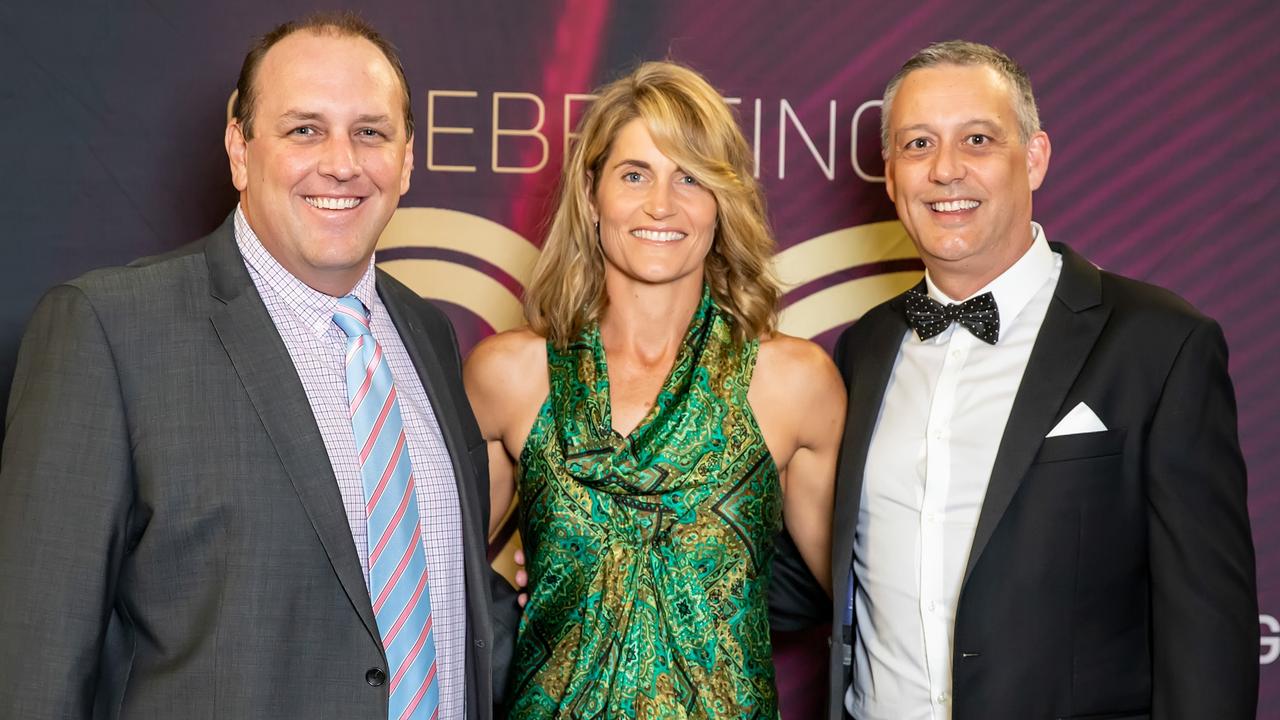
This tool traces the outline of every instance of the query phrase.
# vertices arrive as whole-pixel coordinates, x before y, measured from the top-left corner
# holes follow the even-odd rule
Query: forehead
[[[892,102],[889,124],[891,129],[919,126],[941,127],[978,121],[984,121],[1007,127],[1015,127],[1017,122],[1013,99],[1013,89],[1010,83],[994,69],[984,65],[965,66],[944,65],[914,70],[904,78]]]
[[[653,135],[645,121],[640,118],[634,118],[622,125],[615,134],[608,157],[611,161],[620,161],[626,159],[643,159],[651,161],[655,158],[671,159],[657,145]]]
[[[362,37],[319,34],[304,29],[286,37],[268,50],[254,78],[255,98],[261,112],[297,110],[321,111],[325,108],[310,106],[339,104],[358,107],[359,113],[376,112],[399,113],[402,101],[398,77],[381,51],[372,43]]]

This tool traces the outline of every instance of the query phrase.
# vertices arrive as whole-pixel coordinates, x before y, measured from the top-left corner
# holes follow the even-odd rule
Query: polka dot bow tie
[[[959,304],[942,304],[922,292],[914,290],[906,294],[905,314],[908,322],[922,341],[940,334],[955,322],[966,328],[980,340],[993,345],[997,342],[999,331],[999,316],[996,303],[991,292],[984,293]]]

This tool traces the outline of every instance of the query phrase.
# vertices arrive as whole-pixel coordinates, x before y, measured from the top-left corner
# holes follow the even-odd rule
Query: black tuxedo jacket
[[[1254,558],[1246,501],[1246,473],[1237,437],[1235,400],[1227,369],[1227,349],[1219,326],[1167,291],[1101,271],[1064,246],[1052,245],[1064,257],[1061,276],[1020,385],[999,448],[974,537],[957,606],[953,651],[953,720],[1068,718],[1175,718],[1223,720],[1253,718],[1257,699],[1259,646]],[[844,718],[843,698],[851,677],[845,659],[854,628],[844,628],[846,597],[866,457],[888,381],[907,328],[900,296],[870,311],[839,338],[835,357],[849,389],[849,411],[837,484],[832,561],[836,590],[830,670],[830,718]],[[1045,438],[1058,421],[1082,401],[1107,425],[1107,431]]]
[[[209,238],[165,256],[90,274],[50,291],[35,312],[22,344],[7,419],[0,488],[0,714],[5,718],[386,718],[385,654],[332,468],[298,374],[237,250],[230,219]],[[485,554],[488,513],[487,451],[463,392],[456,341],[444,313],[380,271],[376,287],[407,349],[438,418],[455,473],[462,517],[467,612],[466,717],[483,720],[492,715],[491,683],[509,659],[515,604],[490,605],[507,584],[492,573]]]

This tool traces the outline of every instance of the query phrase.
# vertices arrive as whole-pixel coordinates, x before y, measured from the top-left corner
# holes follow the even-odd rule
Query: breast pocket
[[[1100,458],[1120,454],[1123,450],[1126,433],[1125,427],[1105,431],[1058,436],[1045,439],[1033,462],[1037,464],[1043,464],[1093,458]]]

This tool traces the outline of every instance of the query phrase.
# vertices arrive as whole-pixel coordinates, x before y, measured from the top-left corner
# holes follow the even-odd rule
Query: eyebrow
[[[287,122],[306,121],[312,121],[322,119],[322,114],[315,112],[309,112],[298,110],[289,110],[281,115],[280,119]]]
[[[969,128],[976,126],[986,129],[994,134],[997,134],[1004,131],[1004,127],[994,121],[985,119],[975,119],[964,123],[962,127]]]
[[[959,127],[967,129],[977,126],[992,131],[1002,131],[1003,129],[997,122],[986,119],[978,119],[976,118],[960,123]],[[936,132],[931,124],[925,123],[918,123],[912,125],[903,127],[898,129],[896,134],[921,131],[930,132]]]
[[[281,120],[288,122],[306,122],[320,120],[324,120],[324,114],[317,112],[293,109],[286,112],[281,116]],[[362,124],[385,125],[391,123],[390,117],[385,114],[364,114],[356,117],[355,124]]]
[[[615,164],[614,168],[616,169],[628,165],[638,167],[642,169],[651,170],[652,166],[648,162],[636,159],[624,159]]]

